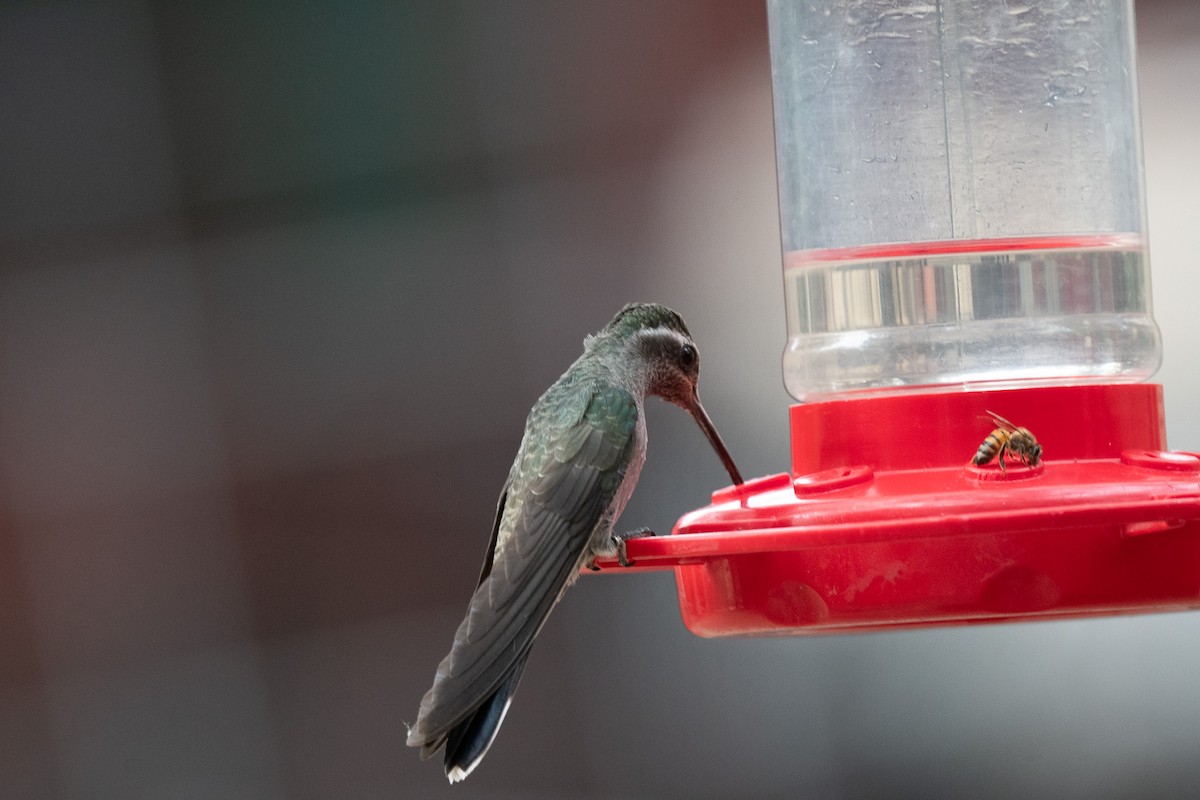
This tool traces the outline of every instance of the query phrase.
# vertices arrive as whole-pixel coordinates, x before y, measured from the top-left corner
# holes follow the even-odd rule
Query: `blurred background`
[[[438,762],[422,763],[403,740],[473,589],[497,498],[531,403],[625,301],[658,300],[682,311],[704,353],[703,398],[745,474],[780,472],[790,463],[780,359],[785,338],[765,12],[760,1],[634,0],[401,3],[8,3],[0,5],[0,798],[391,798],[1198,797],[1200,613],[812,639],[702,641],[683,630],[670,574],[582,578],[544,629],[500,738],[467,784],[449,789]],[[1194,232],[1200,171],[1200,5],[1187,0],[1138,0],[1139,53],[1156,316],[1163,330],[1169,443],[1200,451]],[[728,479],[688,416],[656,401],[648,409],[651,446],[641,484],[618,527],[666,530]]]

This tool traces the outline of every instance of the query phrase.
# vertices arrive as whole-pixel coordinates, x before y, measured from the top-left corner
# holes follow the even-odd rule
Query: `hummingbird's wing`
[[[484,562],[477,585],[482,583],[490,573],[494,562],[495,551],[504,514],[508,492],[512,479],[512,473],[506,482],[497,504],[497,508],[491,535]]]
[[[531,413],[520,455],[501,498],[494,534],[494,548],[450,651],[439,666],[433,686],[423,699],[417,721],[409,733],[408,745],[421,746],[423,756],[434,753],[454,727],[472,715],[523,661],[536,634],[579,566],[591,535],[606,519],[633,453],[638,408],[632,396],[623,389],[600,382],[563,382],[551,388]]]

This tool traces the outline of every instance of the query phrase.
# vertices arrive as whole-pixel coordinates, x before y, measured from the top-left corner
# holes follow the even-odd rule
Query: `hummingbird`
[[[744,481],[698,397],[699,354],[681,315],[659,304],[628,304],[599,332],[584,338],[584,352],[535,403],[528,416],[519,450],[501,491],[483,566],[466,614],[421,703],[417,720],[408,730],[407,745],[420,748],[423,760],[445,747],[444,770],[451,784],[463,780],[476,768],[491,745],[508,710],[535,639],[555,605],[585,567],[593,567],[595,558],[615,556],[628,567],[625,539],[653,534],[645,529],[621,536],[612,531],[637,483],[646,453],[645,397],[655,395],[688,411],[699,425],[736,485]]]

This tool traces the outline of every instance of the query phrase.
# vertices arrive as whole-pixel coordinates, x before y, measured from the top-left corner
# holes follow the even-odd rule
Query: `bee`
[[[986,412],[997,426],[983,441],[973,459],[974,465],[981,466],[988,463],[994,458],[998,459],[1002,472],[1006,470],[1005,458],[1006,454],[1022,462],[1029,467],[1034,467],[1040,462],[1042,447],[1028,429],[1016,426],[993,412]]]

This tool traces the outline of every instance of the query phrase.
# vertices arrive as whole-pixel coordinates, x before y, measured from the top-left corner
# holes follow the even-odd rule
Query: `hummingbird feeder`
[[[1132,0],[1013,5],[955,0],[934,5],[901,4],[890,0],[768,0],[788,333],[783,375],[790,394],[791,470],[717,490],[709,506],[683,516],[670,536],[628,541],[632,569],[674,569],[685,625],[701,636],[792,635],[1200,608],[1200,455],[1166,450],[1161,386],[1145,383],[1159,366],[1162,345],[1152,314],[1136,83]]]

